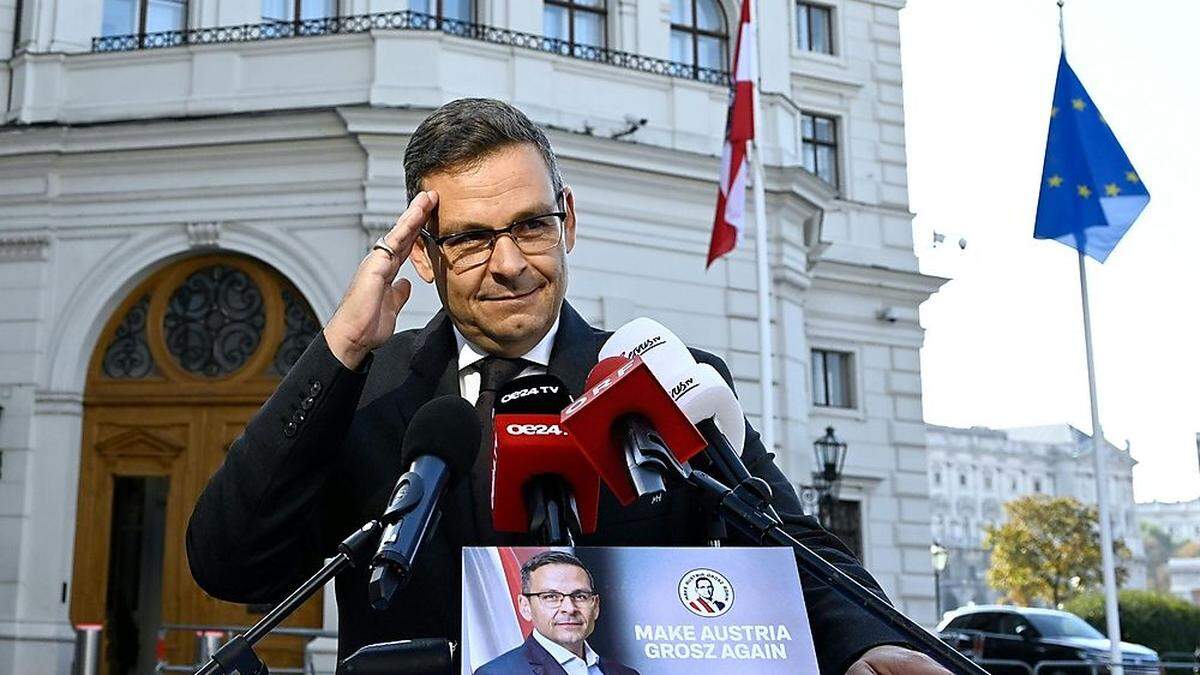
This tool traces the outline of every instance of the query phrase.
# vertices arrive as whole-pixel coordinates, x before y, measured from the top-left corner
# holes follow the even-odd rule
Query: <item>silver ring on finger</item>
[[[394,260],[396,257],[396,253],[385,241],[383,236],[376,240],[372,247],[372,250],[380,250],[387,254],[390,260]]]

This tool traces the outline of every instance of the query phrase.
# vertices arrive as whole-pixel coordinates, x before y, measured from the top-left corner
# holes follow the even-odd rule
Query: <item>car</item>
[[[1000,605],[984,606],[980,605],[961,608],[947,613],[937,628],[938,634],[944,641],[969,654],[992,673],[1030,673],[1040,662],[1081,661],[1092,663],[1108,661],[1110,642],[1106,637],[1078,616],[1065,611]],[[1159,674],[1159,657],[1155,651],[1142,645],[1122,642],[1120,647],[1125,674]],[[1049,664],[1037,670],[1038,675],[1089,673],[1108,673],[1108,667],[1054,665]],[[1008,661],[1008,665],[992,662]]]

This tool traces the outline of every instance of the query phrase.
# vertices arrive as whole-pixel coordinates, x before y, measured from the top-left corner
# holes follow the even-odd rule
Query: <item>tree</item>
[[[1074,498],[1032,495],[1012,500],[1004,505],[1008,521],[999,527],[990,526],[985,529],[984,545],[991,550],[991,564],[987,574],[988,584],[1005,593],[1008,600],[1025,605],[1041,601],[1055,607],[1072,596],[1099,585],[1102,579],[1097,508],[1084,505]],[[1113,542],[1118,558],[1128,557],[1128,550],[1120,540]],[[1123,583],[1126,573],[1119,565],[1117,571],[1118,584]]]
[[[1153,590],[1163,592],[1169,591],[1169,579],[1167,569],[1167,562],[1179,544],[1169,533],[1156,525],[1143,521],[1141,525],[1150,575],[1151,586]]]

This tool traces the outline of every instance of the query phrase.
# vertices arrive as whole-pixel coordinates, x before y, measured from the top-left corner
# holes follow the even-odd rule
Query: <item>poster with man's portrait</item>
[[[469,547],[463,549],[463,675],[503,675],[547,672],[594,673],[596,668],[605,675],[695,675],[697,666],[705,667],[705,675],[741,673],[818,674],[817,664],[799,579],[791,550],[768,548],[623,548]]]

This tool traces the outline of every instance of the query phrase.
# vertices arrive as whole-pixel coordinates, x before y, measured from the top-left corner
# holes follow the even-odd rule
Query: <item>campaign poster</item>
[[[818,668],[798,573],[790,549],[768,548],[464,547],[463,552],[462,674],[467,675],[500,675],[536,673],[574,659],[599,667],[605,675],[695,675],[702,666],[704,675],[741,674],[818,674]]]

